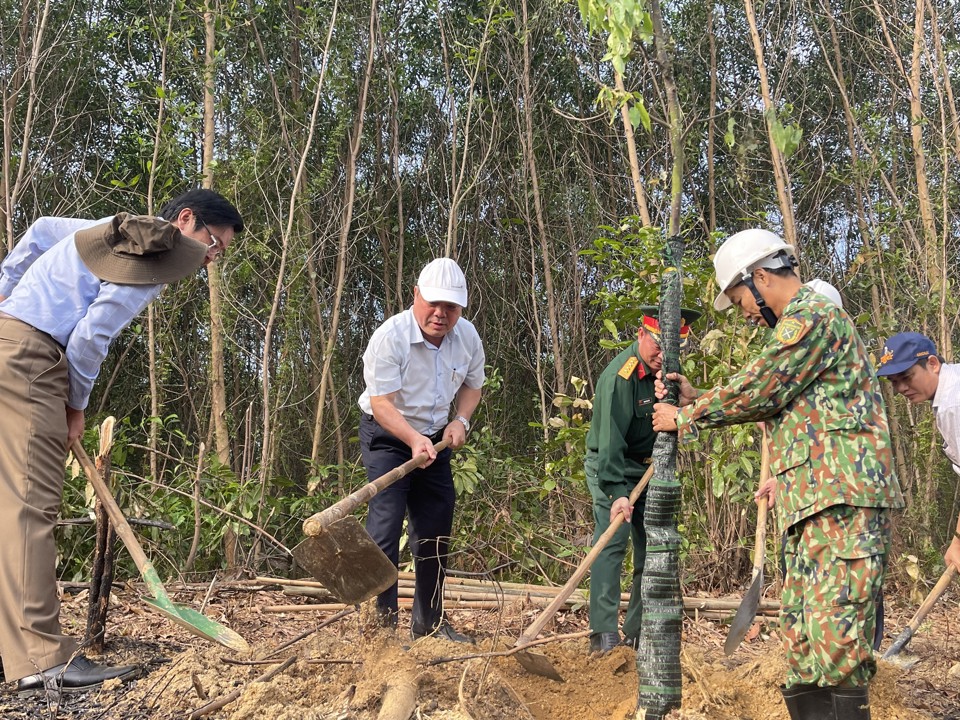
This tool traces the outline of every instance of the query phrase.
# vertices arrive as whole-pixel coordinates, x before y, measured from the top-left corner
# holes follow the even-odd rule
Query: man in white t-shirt
[[[877,372],[878,376],[884,377],[890,381],[895,392],[901,394],[912,404],[917,404],[930,400],[937,428],[943,438],[943,449],[955,472],[960,474],[960,364],[946,364],[938,354],[935,345],[927,336],[912,332],[904,332],[893,336],[886,341]],[[960,570],[960,517],[958,517],[951,542],[944,555],[944,562]]]
[[[427,453],[431,461],[374,496],[369,505],[366,529],[391,561],[397,564],[404,517],[409,517],[408,534],[417,572],[410,632],[414,639],[431,635],[458,642],[472,641],[453,629],[443,613],[443,585],[456,496],[450,463],[452,452],[463,445],[471,424],[470,420],[481,399],[485,358],[482,342],[474,326],[460,315],[468,303],[465,275],[453,259],[439,257],[424,268],[413,291],[413,307],[387,319],[372,335],[363,357],[366,388],[358,402],[361,409],[360,436],[363,463],[372,481],[421,453]],[[385,624],[395,625],[398,608],[398,589],[396,583],[377,597],[377,609]],[[438,454],[432,446],[444,438],[450,441],[449,447]]]

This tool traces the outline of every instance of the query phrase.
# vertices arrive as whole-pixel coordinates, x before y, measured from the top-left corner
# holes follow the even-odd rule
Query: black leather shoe
[[[474,644],[473,639],[454,630],[448,621],[444,620],[438,627],[432,630],[423,630],[411,626],[411,636],[414,641],[424,637],[432,637],[447,640],[453,642]]]
[[[626,636],[623,640],[622,644],[631,648],[636,651],[639,651],[640,643],[640,636]]]
[[[594,633],[590,635],[590,653],[596,653],[605,654],[611,651],[617,646],[621,644],[621,638],[619,632],[608,632]]]
[[[60,664],[41,672],[20,679],[17,684],[18,696],[22,698],[30,697],[48,690],[55,692],[78,693],[97,688],[106,680],[117,679],[125,681],[138,675],[140,671],[139,666],[120,666],[114,667],[99,665],[89,660],[84,655],[78,655],[69,662]]]

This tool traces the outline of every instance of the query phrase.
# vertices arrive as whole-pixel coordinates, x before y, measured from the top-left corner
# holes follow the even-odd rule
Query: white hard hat
[[[446,302],[456,304],[463,308],[467,308],[467,288],[465,276],[458,264],[451,258],[437,258],[426,265],[420,274],[417,285],[421,297],[428,302]]]
[[[719,311],[730,307],[731,302],[724,292],[750,276],[752,270],[762,267],[779,267],[790,266],[788,262],[770,262],[780,253],[796,258],[795,248],[774,233],[761,229],[748,229],[730,236],[717,251],[714,257],[715,274],[720,291],[714,302],[714,308]]]
[[[839,308],[843,308],[843,302],[840,293],[832,284],[820,279],[814,279],[804,284],[809,288],[823,296]]]

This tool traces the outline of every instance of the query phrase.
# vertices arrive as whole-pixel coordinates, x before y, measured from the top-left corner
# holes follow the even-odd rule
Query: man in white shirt
[[[227,200],[213,191],[196,189],[180,195],[162,208],[160,218],[123,213],[99,220],[44,217],[34,223],[0,266],[0,527],[4,528],[0,551],[0,652],[7,681],[18,680],[18,693],[23,697],[47,691],[84,692],[115,678],[124,680],[137,674],[137,667],[105,667],[79,656],[77,642],[61,633],[56,581],[56,548],[54,529],[62,497],[66,448],[84,432],[84,412],[95,380],[112,341],[168,284],[186,277],[221,254],[244,225],[238,211]]]
[[[914,405],[930,400],[937,428],[943,439],[943,449],[955,472],[960,474],[960,364],[946,364],[938,354],[934,343],[926,336],[918,333],[904,332],[890,337],[885,344],[877,374],[888,379],[891,383],[895,392],[901,394]],[[960,569],[960,517],[958,517],[951,542],[944,556],[945,563]]]
[[[415,562],[416,580],[410,632],[415,639],[432,634],[458,643],[471,641],[451,627],[443,612],[443,587],[456,493],[450,463],[452,451],[464,445],[472,415],[479,404],[484,376],[484,348],[475,327],[460,316],[467,305],[467,286],[462,270],[451,258],[437,258],[424,268],[413,291],[413,307],[387,319],[372,335],[363,357],[366,388],[358,402],[362,412],[359,432],[363,463],[372,481],[421,453],[429,455],[429,462],[374,496],[369,505],[366,529],[391,561],[399,564],[399,542],[405,515],[409,517],[408,537]],[[384,623],[395,626],[398,608],[397,584],[377,596],[377,609]],[[432,446],[444,438],[450,441],[450,447],[437,454]],[[451,421],[451,405],[456,407]]]

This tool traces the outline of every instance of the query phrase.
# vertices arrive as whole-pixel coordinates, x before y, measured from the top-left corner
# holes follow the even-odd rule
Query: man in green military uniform
[[[701,393],[680,377],[680,407],[657,403],[652,424],[657,431],[679,430],[681,440],[696,437],[700,429],[765,420],[770,433],[772,478],[757,493],[778,502],[785,538],[785,572],[780,621],[789,672],[782,693],[792,720],[870,720],[867,686],[877,670],[872,645],[876,620],[876,597],[882,584],[890,538],[889,509],[904,506],[895,472],[887,422],[877,377],[867,361],[868,352],[846,312],[802,285],[795,271],[795,249],[767,230],[748,230],[729,237],[713,258],[720,291],[713,305],[720,311],[735,304],[748,319],[775,329],[760,355],[720,387]]]
[[[627,498],[648,467],[655,438],[651,418],[655,401],[654,379],[662,364],[658,318],[659,307],[645,306],[640,309],[644,314],[634,343],[615,358],[603,371],[597,383],[591,425],[586,441],[585,473],[592,498],[596,526],[594,544],[607,529],[612,519],[628,506]],[[630,599],[623,627],[626,644],[638,647],[642,611],[640,582],[645,558],[646,538],[643,523],[644,491],[631,518],[629,511],[623,514],[626,520],[597,557],[591,569],[590,586],[590,647],[592,652],[606,653],[622,642],[618,628],[620,597],[620,578],[628,540],[632,537],[634,570]],[[681,343],[688,336],[689,324],[701,315],[698,311],[683,309],[682,314]]]

